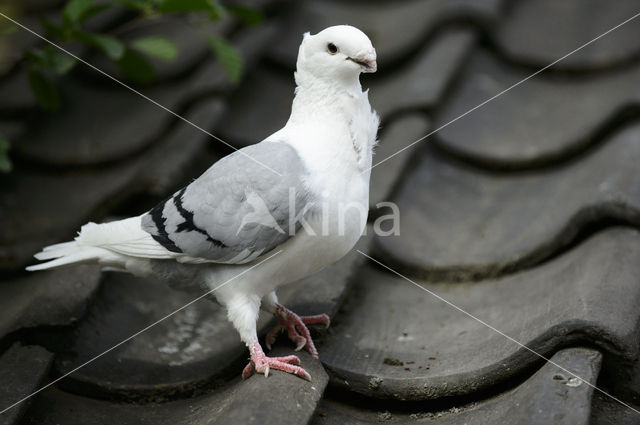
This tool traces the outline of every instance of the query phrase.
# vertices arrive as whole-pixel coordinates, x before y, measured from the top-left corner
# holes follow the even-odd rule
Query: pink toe
[[[300,361],[298,357],[294,355],[289,355],[291,356],[277,357],[276,357],[271,358],[281,362],[290,364],[299,365]]]
[[[319,324],[324,324],[327,329],[330,325],[330,319],[328,315],[324,314],[319,314],[321,315],[305,316],[301,316],[300,318],[302,322],[306,325]]]

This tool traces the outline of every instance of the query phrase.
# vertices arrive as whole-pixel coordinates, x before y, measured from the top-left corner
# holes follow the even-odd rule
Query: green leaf
[[[216,12],[217,8],[211,0],[162,0],[158,8],[159,11],[164,13],[181,12],[201,12],[203,11]]]
[[[208,40],[211,49],[225,69],[231,81],[237,83],[241,79],[243,72],[243,61],[241,56],[237,49],[229,43],[223,38],[211,36]]]
[[[43,68],[53,72],[59,75],[63,75],[70,71],[75,65],[77,61],[74,57],[58,50],[47,44],[43,49],[31,49],[26,51],[26,56],[36,63],[41,68]]]
[[[127,49],[121,59],[117,61],[117,64],[122,73],[129,78],[142,83],[149,82],[153,80],[155,73],[151,64],[140,55],[131,49]]]
[[[30,70],[28,76],[29,84],[36,97],[37,101],[43,108],[51,110],[57,110],[60,106],[60,95],[55,85],[42,73],[36,70]]]
[[[148,37],[140,38],[131,42],[131,47],[150,56],[166,61],[173,61],[177,56],[178,50],[175,44],[170,40],[166,38],[157,36],[150,36]]]
[[[233,5],[231,6],[226,6],[226,9],[230,10],[241,22],[247,25],[258,25],[263,21],[264,17],[260,11],[249,8],[244,6]]]
[[[126,48],[124,44],[114,37],[102,34],[75,32],[74,34],[75,38],[85,42],[103,51],[111,60],[116,61],[120,60],[125,53]]]
[[[12,164],[8,155],[10,145],[9,141],[4,138],[0,135],[0,172],[9,173],[12,169]]]
[[[95,0],[69,0],[66,4],[63,11],[64,18],[69,22],[74,23],[74,24],[80,22],[83,16],[90,8]]]

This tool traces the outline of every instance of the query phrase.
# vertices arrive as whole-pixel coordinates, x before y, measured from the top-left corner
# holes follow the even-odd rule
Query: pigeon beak
[[[376,59],[375,55],[368,55],[364,57],[357,57],[353,58],[349,57],[347,59],[352,61],[358,64],[363,68],[362,72],[367,73],[375,73],[377,70],[377,66]]]

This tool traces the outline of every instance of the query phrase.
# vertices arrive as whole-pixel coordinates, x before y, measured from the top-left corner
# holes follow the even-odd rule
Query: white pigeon
[[[341,25],[328,28],[314,35],[305,33],[299,49],[295,75],[296,87],[290,118],[284,127],[259,143],[242,149],[218,161],[197,179],[143,215],[103,224],[89,223],[83,226],[74,241],[49,246],[34,256],[40,260],[51,260],[26,269],[41,270],[77,263],[96,263],[106,269],[191,283],[217,289],[213,294],[227,310],[229,318],[250,350],[250,361],[243,373],[244,379],[256,371],[268,376],[270,369],[282,370],[310,380],[309,374],[301,367],[297,356],[266,357],[258,340],[256,324],[260,308],[275,315],[280,324],[266,336],[267,347],[283,329],[301,350],[304,346],[316,359],[318,355],[306,325],[317,323],[330,324],[328,315],[300,317],[277,302],[275,290],[282,285],[305,277],[340,259],[353,248],[365,228],[368,209],[370,170],[379,120],[359,82],[359,73],[376,71],[376,53],[368,37],[357,28]]]

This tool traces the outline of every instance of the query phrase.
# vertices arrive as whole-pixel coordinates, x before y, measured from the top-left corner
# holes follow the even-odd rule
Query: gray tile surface
[[[0,410],[4,410],[36,390],[46,382],[46,377],[54,355],[41,347],[35,346],[22,346],[17,342],[0,356],[0,381],[2,385],[0,389]],[[27,403],[21,403],[12,409],[0,414],[0,425],[6,425],[14,424],[29,407],[31,400]]]
[[[230,99],[228,109],[218,129],[223,139],[238,147],[242,147],[257,143],[281,128],[289,118],[295,87],[293,72],[280,72],[260,63],[249,76],[246,81]],[[269,105],[268,110],[262,105]]]
[[[638,414],[633,410],[617,402],[602,394],[596,393],[593,398],[592,412],[590,420],[592,425],[635,425],[639,423]],[[640,410],[639,406],[635,405],[631,405],[632,408],[636,410]]]
[[[394,199],[398,203],[401,214],[400,234],[378,239],[379,255],[412,275],[433,279],[443,278],[464,279],[494,275],[533,265],[566,247],[584,227],[600,220],[617,219],[638,224],[640,217],[640,175],[633,171],[640,158],[640,126],[632,125],[620,130],[597,149],[575,161],[553,168],[523,173],[498,173],[479,170],[446,158],[429,149],[423,151],[416,166],[403,182]]]
[[[371,397],[407,400],[432,399],[471,393],[496,384],[539,362],[539,358],[506,337],[400,277],[368,266],[361,274],[330,337],[326,341],[320,356],[335,384]],[[425,288],[538,353],[548,356],[563,346],[588,341],[630,361],[640,354],[636,329],[640,322],[635,306],[640,296],[639,273],[640,234],[634,230],[619,228],[598,233],[566,254],[533,269],[499,279],[473,283],[421,283]],[[405,364],[401,366],[390,365],[384,359],[396,359]]]
[[[595,385],[600,368],[601,354],[595,350],[580,348],[559,351],[550,360],[585,380],[580,380],[551,364],[546,364],[520,385],[496,397],[437,412],[423,412],[414,406],[411,413],[397,412],[382,409],[375,411],[344,405],[337,400],[330,399],[321,403],[312,421],[312,425],[363,425],[383,422],[391,424],[406,423],[450,424],[545,424],[563,424],[588,425],[594,389],[586,383]]]
[[[383,119],[388,119],[391,115],[412,109],[428,110],[433,108],[441,99],[446,89],[470,51],[475,41],[475,32],[469,28],[454,28],[442,30],[429,44],[423,47],[400,68],[389,72],[366,85],[370,90],[370,102]]]
[[[245,381],[236,378],[215,391],[200,396],[156,404],[145,404],[141,405],[110,402],[62,391],[54,387],[47,390],[36,400],[34,408],[24,417],[24,423],[49,425],[62,423],[73,425],[95,425],[109,423],[116,423],[124,425],[147,425],[162,423],[181,425],[244,424],[275,424],[294,425],[308,422],[327,382],[327,377],[318,360],[312,359],[307,353],[300,353],[300,359],[314,379],[312,383],[289,374],[274,372],[267,378],[263,376],[255,376]],[[275,352],[282,356],[290,351],[280,349]]]
[[[538,166],[572,157],[603,139],[602,132],[619,126],[618,121],[628,116],[635,117],[640,94],[635,83],[640,75],[640,66],[635,65],[602,74],[591,74],[573,78],[548,72],[537,76],[495,98],[465,117],[463,121],[455,123],[442,129],[435,137],[439,146],[483,167],[517,169],[528,166]],[[499,60],[495,54],[485,50],[477,50],[468,62],[460,78],[460,83],[435,115],[435,126],[440,127],[512,86],[532,74],[529,70],[517,68]]]
[[[392,200],[394,186],[401,181],[400,176],[411,158],[415,155],[419,148],[419,146],[407,147],[430,132],[430,121],[424,113],[414,112],[395,118],[380,130],[378,144],[375,149],[373,160],[374,167],[371,172],[370,195],[370,207],[375,213],[375,208],[378,203]],[[405,149],[401,153],[395,154],[402,149]],[[387,160],[391,155],[395,155],[391,159]]]
[[[510,12],[495,32],[496,42],[499,48],[514,61],[536,67],[545,66],[627,20],[639,12],[638,3],[632,0],[616,1],[614,6],[605,0],[571,0],[565,1],[543,0],[530,1],[526,0],[515,0]],[[637,58],[640,53],[640,42],[638,36],[640,29],[640,22],[636,19],[622,26],[601,39],[570,56],[557,65],[556,69],[581,71],[607,68],[624,63]]]
[[[0,310],[2,314],[0,318],[0,338],[22,329],[30,329],[40,327],[70,326],[82,319],[89,303],[98,288],[100,281],[100,272],[97,266],[80,265],[72,267],[38,274],[9,278],[0,283]]]

